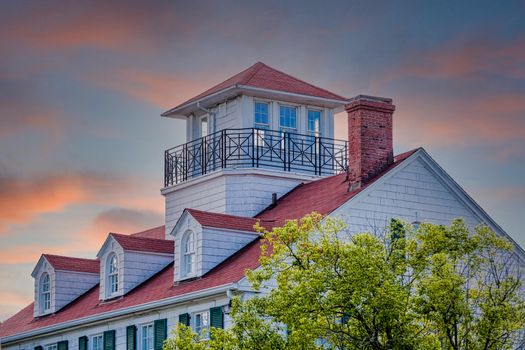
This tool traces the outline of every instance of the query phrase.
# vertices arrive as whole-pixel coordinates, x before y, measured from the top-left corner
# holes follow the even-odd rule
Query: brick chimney
[[[362,95],[358,95],[350,100],[350,101],[345,107],[348,114],[349,169],[350,190],[357,188],[375,176],[393,162],[393,137],[392,116],[395,109],[391,99],[385,98]]]

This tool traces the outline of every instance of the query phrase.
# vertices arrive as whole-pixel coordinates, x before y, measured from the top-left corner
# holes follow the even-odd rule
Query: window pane
[[[317,133],[320,132],[320,124],[321,112],[319,111],[312,110],[308,110],[308,131]]]
[[[295,129],[296,127],[296,118],[297,110],[295,107],[289,106],[280,106],[280,127],[282,128],[286,128]]]
[[[255,123],[258,124],[268,125],[269,123],[269,107],[268,103],[256,102],[255,105]]]

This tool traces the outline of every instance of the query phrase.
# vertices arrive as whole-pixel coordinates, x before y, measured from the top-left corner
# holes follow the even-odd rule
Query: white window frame
[[[45,345],[45,350],[57,350],[58,348],[58,344],[56,343],[52,344]]]
[[[191,320],[192,324],[192,328],[200,337],[204,339],[208,339],[210,335],[210,311],[208,310],[201,310],[203,311],[194,312],[192,315]],[[201,320],[206,319],[207,321],[207,325],[197,325],[197,320],[199,317],[199,315]],[[205,316],[204,318],[202,317]]]
[[[299,106],[291,104],[279,104],[279,112],[278,119],[279,129],[283,132],[293,132],[297,133],[298,132],[299,120],[299,112],[300,114]],[[281,125],[281,108],[291,108],[295,109],[295,129],[294,127],[286,126]]]
[[[206,137],[209,133],[209,122],[210,120],[208,116],[206,115],[207,116],[200,117],[199,123],[201,138],[204,137]],[[203,125],[205,125],[205,128],[203,128]]]
[[[314,108],[307,108],[306,111],[306,128],[307,132],[313,135],[318,137],[322,135],[322,126],[323,114],[322,110]],[[309,117],[308,115],[310,111],[319,113],[319,120],[318,131],[309,129]]]
[[[119,289],[119,263],[117,253],[111,252],[106,259],[106,282],[107,286],[106,287],[107,297],[110,297],[118,293]],[[113,266],[112,261],[114,258],[115,260],[116,271],[112,271]]]
[[[102,350],[104,349],[104,345],[103,334],[95,334],[90,337],[89,345],[89,349],[92,350]],[[99,339],[100,341],[100,343],[96,342],[99,344],[99,347],[95,348],[95,339]]]
[[[154,323],[147,323],[139,326],[138,348],[138,350],[153,350],[154,348]],[[147,333],[148,331],[147,337],[150,341],[145,347],[143,343],[144,339],[144,335],[143,332],[145,328],[146,328]],[[149,334],[149,330],[151,330],[151,334]]]
[[[265,135],[265,130],[270,130],[271,121],[272,121],[271,114],[272,106],[270,101],[254,100],[253,107],[254,116],[253,120],[254,122],[253,126],[257,129],[254,136],[256,137],[254,144],[259,147],[265,147],[265,140],[264,142]],[[268,121],[266,124],[262,123],[256,121],[256,104],[266,104],[268,108]]]
[[[51,308],[51,279],[49,273],[45,272],[41,275],[39,282],[39,296],[40,312],[43,313],[49,312]],[[44,288],[45,285],[47,285],[47,289],[45,291]],[[47,279],[47,282],[45,283],[45,279]]]
[[[254,100],[253,106],[254,112],[253,116],[254,126],[257,128],[269,129],[271,124],[271,103],[268,101],[258,100]],[[268,107],[268,121],[266,124],[262,123],[256,121],[256,105],[258,104],[266,104]]]
[[[180,263],[181,263],[180,270],[180,274],[182,278],[186,278],[194,276],[196,272],[196,236],[194,232],[188,229],[183,235],[181,239],[181,245],[180,254],[181,258]],[[190,242],[190,238],[191,236],[192,247],[188,248],[188,242]]]

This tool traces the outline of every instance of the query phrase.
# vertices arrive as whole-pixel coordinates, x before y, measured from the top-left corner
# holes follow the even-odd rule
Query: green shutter
[[[88,350],[88,340],[87,336],[83,336],[79,338],[79,350]]]
[[[109,331],[105,331],[103,334],[103,349],[106,350],[115,350],[116,346],[115,345],[115,330],[111,330]]]
[[[68,341],[59,341],[57,344],[57,349],[60,350],[68,350]]]
[[[34,347],[34,350],[43,350],[43,347],[39,345],[39,346]]]
[[[154,350],[162,350],[164,341],[167,337],[167,319],[162,319],[158,320],[154,320]]]
[[[222,307],[215,307],[210,309],[210,325],[211,327],[220,328],[224,328],[224,319],[223,314]]]
[[[131,325],[126,328],[126,349],[129,350],[136,350],[137,347],[136,342],[136,336],[137,328],[135,325]]]
[[[190,317],[188,313],[184,313],[179,315],[179,323],[181,323],[186,326],[189,326],[190,324]]]

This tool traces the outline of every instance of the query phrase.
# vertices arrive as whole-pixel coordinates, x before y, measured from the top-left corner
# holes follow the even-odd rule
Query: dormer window
[[[118,276],[118,262],[116,254],[113,253],[108,256],[107,261],[107,283],[108,297],[118,292],[119,287],[118,285],[119,281]]]
[[[50,278],[48,273],[44,273],[41,277],[40,282],[40,304],[41,310],[40,310],[42,314],[47,312],[50,310],[51,306],[51,301],[50,282]]]
[[[182,268],[181,273],[182,271],[182,277],[188,277],[194,274],[195,270],[194,268],[195,258],[195,234],[191,231],[185,232],[182,242],[182,252],[181,256],[182,260],[181,264]]]

